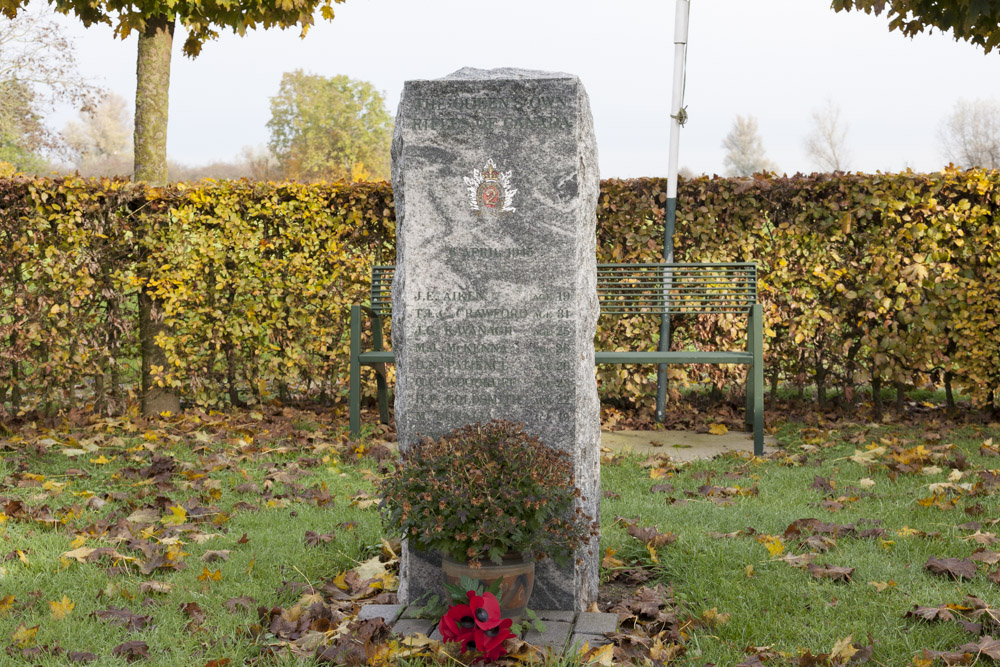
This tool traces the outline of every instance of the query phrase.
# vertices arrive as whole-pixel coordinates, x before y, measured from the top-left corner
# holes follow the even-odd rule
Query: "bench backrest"
[[[757,299],[756,265],[752,263],[655,263],[651,264],[598,264],[597,289],[601,314],[635,315],[640,314],[714,314],[727,313],[748,314]],[[371,308],[380,316],[388,316],[391,312],[391,285],[395,269],[393,265],[378,265],[372,267],[371,296]]]

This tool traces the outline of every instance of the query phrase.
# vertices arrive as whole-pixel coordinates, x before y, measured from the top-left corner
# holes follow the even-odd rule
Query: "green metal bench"
[[[735,314],[746,316],[748,347],[744,350],[706,351],[679,350],[661,351],[595,351],[595,364],[741,364],[749,366],[746,383],[746,427],[753,430],[755,455],[763,454],[763,410],[762,313],[757,298],[756,264],[750,263],[706,264],[696,263],[658,263],[654,264],[599,264],[597,290],[602,316]],[[360,431],[361,365],[373,366],[376,370],[377,392],[381,423],[388,423],[389,418],[385,364],[394,362],[394,353],[383,346],[383,320],[391,315],[391,286],[395,266],[373,266],[369,306],[352,305],[350,327],[350,432],[356,438]],[[373,350],[362,352],[361,347],[363,313],[370,317]]]

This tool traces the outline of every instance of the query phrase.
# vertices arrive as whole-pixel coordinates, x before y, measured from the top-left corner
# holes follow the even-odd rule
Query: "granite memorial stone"
[[[586,499],[584,509],[597,519],[599,507],[599,405],[595,381],[593,341],[598,313],[596,286],[596,206],[599,190],[597,154],[588,96],[577,77],[566,74],[512,69],[480,70],[465,68],[443,79],[407,81],[400,101],[392,149],[392,179],[397,221],[396,271],[392,289],[392,335],[397,367],[395,414],[399,445],[405,450],[424,436],[437,437],[464,425],[498,418],[518,422],[548,445],[568,451],[573,456],[576,481]],[[531,608],[583,610],[597,595],[598,558],[596,541],[571,564],[560,568],[550,561],[538,563]],[[440,592],[440,556],[406,549],[402,561],[400,600],[408,603],[431,591]]]

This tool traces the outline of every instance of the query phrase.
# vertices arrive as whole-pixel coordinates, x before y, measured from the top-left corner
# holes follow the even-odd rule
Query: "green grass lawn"
[[[132,664],[114,649],[135,640],[149,665],[300,664],[284,636],[261,623],[258,607],[283,611],[290,620],[318,598],[348,617],[379,590],[356,591],[348,585],[331,598],[340,576],[376,556],[386,560],[379,516],[369,497],[381,462],[356,455],[338,420],[285,410],[283,414],[194,415],[155,424],[106,421],[52,429],[24,428],[0,438],[0,664],[67,665],[72,652],[93,653],[95,666]],[[1000,586],[987,577],[1000,566],[977,564],[974,578],[960,581],[932,574],[923,567],[930,557],[968,558],[977,548],[1000,550],[991,544],[1000,490],[984,470],[1000,468],[1000,457],[980,447],[988,438],[1000,443],[1000,428],[924,424],[867,427],[847,424],[824,430],[787,423],[777,435],[783,451],[771,461],[726,457],[675,468],[660,461],[621,457],[602,466],[602,557],[612,549],[602,575],[602,605],[609,606],[635,591],[634,569],[672,589],[684,653],[671,664],[734,665],[748,658],[748,647],[771,647],[767,664],[798,664],[803,653],[825,654],[849,634],[858,645],[873,644],[872,664],[905,665],[926,649],[949,650],[978,638],[955,622],[926,622],[904,617],[915,606],[961,605],[968,595],[1000,607]],[[805,518],[855,529],[835,537],[812,563],[854,568],[848,583],[821,579],[787,562],[787,556],[809,553],[809,529],[787,538],[788,525]],[[616,516],[674,533],[677,539],[650,552]],[[104,547],[118,551],[78,560],[63,553]],[[122,626],[94,614],[127,608]],[[864,457],[849,458],[873,445],[887,448]],[[207,563],[202,557],[213,551],[228,552]]]

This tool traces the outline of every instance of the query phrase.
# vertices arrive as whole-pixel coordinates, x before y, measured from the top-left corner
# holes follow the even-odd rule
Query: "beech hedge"
[[[388,184],[308,184],[228,181],[151,188],[120,179],[0,177],[0,410],[11,413],[93,405],[110,412],[124,410],[139,388],[138,293],[143,289],[157,301],[154,316],[168,326],[157,337],[167,365],[152,367],[155,382],[176,388],[186,402],[208,407],[282,399],[343,402],[347,393],[349,305],[366,301],[371,264],[393,262],[395,219]],[[1000,381],[1000,171],[949,169],[933,174],[821,174],[747,179],[703,178],[681,181],[675,242],[677,261],[753,261],[758,263],[760,296],[765,312],[765,365],[770,384],[817,385],[821,399],[834,386],[851,400],[861,386],[923,384],[929,379],[962,389],[979,402],[991,401]],[[598,209],[598,262],[655,262],[661,258],[666,179],[603,180]],[[673,319],[673,347],[732,348],[745,345],[743,325],[730,317],[677,317]],[[654,367],[601,366],[597,373],[603,400],[647,403],[656,392]],[[601,317],[595,343],[599,349],[652,349],[658,344],[656,317]],[[673,386],[696,381],[741,391],[740,367],[671,367]]]

